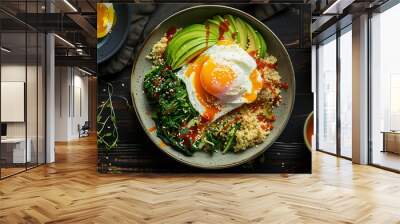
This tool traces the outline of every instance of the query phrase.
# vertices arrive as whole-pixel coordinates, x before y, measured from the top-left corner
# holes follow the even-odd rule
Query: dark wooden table
[[[126,99],[131,105],[130,92],[130,76],[132,68],[131,64],[127,65],[122,71],[115,74],[98,77],[98,98],[99,104],[107,98],[106,89],[107,81],[113,85],[114,93],[113,104],[115,108],[120,139],[118,148],[108,151],[103,148],[99,147],[98,160],[98,171],[103,172],[166,172],[170,173],[207,172],[262,173],[311,173],[311,153],[304,144],[303,135],[303,127],[306,117],[313,109],[313,96],[311,90],[311,41],[310,37],[311,11],[309,4],[236,4],[229,5],[247,12],[254,16],[264,23],[279,37],[286,47],[290,55],[294,67],[296,78],[296,97],[294,109],[287,127],[277,141],[262,155],[250,163],[238,167],[214,171],[205,171],[184,165],[172,159],[158,149],[147,137],[141,127],[134,112],[125,104]],[[183,8],[189,7],[194,4],[156,4],[153,12],[149,14],[147,23],[142,31],[141,40],[161,21],[171,14]],[[135,4],[134,8],[141,7],[148,7],[148,4]],[[99,71],[104,70],[106,65],[100,63]],[[137,41],[136,50],[140,47],[141,41]],[[137,25],[133,21],[132,25]]]

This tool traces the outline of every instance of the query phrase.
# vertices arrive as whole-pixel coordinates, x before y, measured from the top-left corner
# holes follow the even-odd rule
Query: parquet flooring
[[[318,152],[313,153],[313,175],[196,175],[142,175],[98,174],[96,170],[96,151],[94,138],[87,139],[67,144],[57,144],[56,163],[40,167],[7,179],[0,181],[0,223],[169,223],[173,224],[184,223],[382,223],[400,223],[400,175],[368,166],[352,165],[351,162]]]

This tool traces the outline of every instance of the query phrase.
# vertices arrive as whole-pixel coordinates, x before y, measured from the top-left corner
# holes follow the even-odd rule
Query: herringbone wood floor
[[[174,224],[181,223],[375,223],[400,223],[400,175],[375,168],[366,166],[353,165],[348,161],[317,152],[313,154],[313,175],[307,175],[141,175],[103,175],[96,172],[96,153],[95,142],[93,138],[67,144],[57,144],[57,163],[43,166],[19,175],[0,181],[0,223],[170,223]]]

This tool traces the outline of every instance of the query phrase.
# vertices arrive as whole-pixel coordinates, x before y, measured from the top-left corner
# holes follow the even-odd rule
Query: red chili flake
[[[284,82],[281,82],[280,84],[280,88],[283,89],[287,90],[289,86],[288,87],[288,83]]]
[[[267,80],[264,80],[263,84],[264,88],[268,89],[272,91],[273,87],[271,82]]]
[[[257,119],[261,122],[274,122],[276,119],[275,115],[270,116],[272,117],[268,117],[265,115],[260,113],[260,114],[257,115]]]
[[[242,117],[240,115],[236,115],[238,116],[235,116],[234,120],[235,122],[239,121]]]
[[[152,83],[155,87],[159,87],[164,79],[161,77],[154,79]]]
[[[273,63],[266,63],[266,67],[267,67],[271,69],[276,69],[277,67],[277,63],[271,64]]]
[[[250,51],[252,52],[248,52],[250,56],[254,58],[255,59],[257,59],[257,51]]]
[[[256,59],[257,66],[258,70],[262,70],[263,69],[267,66],[266,62],[260,59]]]
[[[268,130],[272,130],[273,129],[273,125],[270,123],[264,123],[260,125],[262,129],[268,131]]]
[[[201,118],[200,122],[203,123],[208,123],[209,121],[209,119],[207,117],[201,116]]]
[[[222,22],[220,22],[219,27],[219,38],[217,39],[221,40],[225,38],[223,38],[225,31],[226,33],[229,29],[229,25],[230,25],[227,19],[223,19],[225,20]]]
[[[206,48],[208,48],[208,43],[209,39],[210,31],[209,23],[207,21],[205,25],[206,31]]]
[[[261,101],[257,101],[257,102],[252,103],[249,107],[252,112],[255,112],[256,111],[263,106],[263,103]]]
[[[236,40],[238,32],[234,32],[233,34],[232,32],[232,37],[235,41]]]
[[[179,138],[183,140],[184,145],[188,146],[195,141],[198,136],[199,131],[199,127],[198,126],[194,126],[190,128],[189,128],[188,132],[184,134],[180,133],[176,136]]]
[[[274,106],[275,104],[275,107],[278,103],[278,101],[279,103],[281,99],[279,95],[278,95],[274,97],[272,102]]]
[[[166,37],[168,41],[168,42],[172,39],[174,35],[177,31],[177,28],[175,27],[171,27],[167,30],[166,35]]]
[[[266,116],[262,114],[258,114],[257,117],[258,120],[262,122],[265,122],[267,118],[266,117]]]

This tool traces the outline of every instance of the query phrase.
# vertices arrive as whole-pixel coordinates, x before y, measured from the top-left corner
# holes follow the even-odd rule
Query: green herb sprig
[[[117,125],[117,121],[112,101],[113,87],[111,83],[107,83],[107,92],[108,96],[107,100],[103,102],[98,106],[97,121],[97,125],[98,129],[97,133],[98,139],[97,137],[97,142],[100,147],[104,147],[107,151],[114,149],[118,146],[119,136]]]

